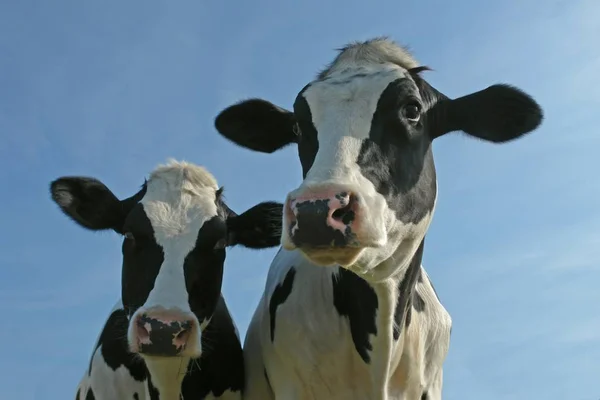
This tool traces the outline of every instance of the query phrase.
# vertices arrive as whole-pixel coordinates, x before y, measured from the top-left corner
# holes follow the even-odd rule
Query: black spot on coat
[[[152,380],[150,374],[148,376],[147,385],[150,396],[150,400],[160,400],[160,395],[156,387],[153,385]]]
[[[423,132],[423,127],[421,122],[414,126],[401,119],[399,112],[403,104],[400,99],[408,99],[416,95],[417,88],[411,79],[399,79],[390,83],[381,95],[372,118],[369,138],[363,141],[357,161],[362,175],[373,183],[376,189],[386,200],[388,207],[395,212],[398,220],[407,223],[418,223],[434,208],[436,194],[436,176],[430,140]]]
[[[364,280],[352,272],[340,267],[339,274],[332,277],[334,305],[339,314],[348,318],[352,338],[357,352],[366,363],[370,363],[370,353],[372,346],[369,340],[369,335],[377,335],[376,318],[376,312],[378,308],[378,298],[373,288]]]
[[[204,399],[210,392],[215,397],[221,397],[226,390],[243,392],[244,380],[244,368],[243,353],[241,343],[235,332],[234,325],[224,300],[221,296],[209,325],[203,331],[202,341],[203,353],[200,359],[190,362],[187,374],[182,383],[182,390],[183,398],[195,398]]]
[[[131,375],[136,381],[143,382],[148,374],[145,366],[142,361],[133,354],[128,351],[127,335],[128,321],[126,313],[124,309],[117,309],[109,317],[104,327],[97,344],[96,351],[101,344],[101,353],[104,360],[111,369],[115,372],[120,366],[125,366]],[[92,364],[90,360],[89,373],[91,376]]]
[[[282,283],[279,283],[275,288],[271,297],[269,304],[270,324],[270,328],[271,340],[273,343],[275,335],[276,313],[278,307],[286,301],[292,290],[296,271],[294,267],[291,267],[287,273]]]
[[[424,246],[424,239],[415,253],[403,278],[398,285],[398,289],[399,293],[394,316],[395,321],[393,335],[394,340],[398,340],[404,326],[406,320],[406,326],[410,325],[412,314],[412,306],[418,311],[422,311],[425,305],[423,300],[416,292],[415,286],[421,271],[421,263]],[[415,296],[420,300],[419,304],[415,306]]]

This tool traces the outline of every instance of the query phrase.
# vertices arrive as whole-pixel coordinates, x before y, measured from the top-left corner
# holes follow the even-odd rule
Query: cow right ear
[[[283,204],[278,202],[268,201],[257,204],[239,215],[230,214],[227,219],[228,237],[228,246],[241,245],[248,248],[257,249],[261,249],[279,246],[280,242],[283,212]]]
[[[293,113],[262,99],[250,99],[230,106],[221,111],[215,119],[215,128],[224,137],[242,147],[265,153],[271,153],[282,148],[287,145],[298,142],[298,136],[295,129],[296,121]]]
[[[62,212],[78,224],[83,227],[93,231],[112,229],[119,233],[123,233],[122,228],[126,217],[131,209],[141,198],[145,192],[145,185],[136,195],[121,201],[101,182],[94,178],[69,176],[71,177],[62,177],[51,182],[50,187],[51,198],[60,208]]]

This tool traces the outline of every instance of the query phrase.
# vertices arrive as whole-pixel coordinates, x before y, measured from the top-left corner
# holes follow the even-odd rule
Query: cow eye
[[[128,240],[135,240],[135,239],[134,235],[130,232],[126,232],[124,235],[125,239]]]
[[[405,105],[402,111],[406,119],[412,122],[416,122],[419,121],[421,114],[421,106],[417,103],[412,103]]]
[[[218,250],[226,248],[227,242],[226,238],[223,238],[218,241],[217,242],[214,247],[214,250]]]

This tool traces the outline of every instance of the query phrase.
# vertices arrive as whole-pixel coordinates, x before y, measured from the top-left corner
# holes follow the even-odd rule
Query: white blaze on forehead
[[[369,137],[373,117],[382,94],[391,82],[403,78],[411,79],[407,70],[396,65],[374,65],[367,67],[345,69],[339,72],[332,72],[328,80],[315,82],[302,93],[310,109],[313,124],[317,132],[319,147],[316,157],[306,179],[320,181],[344,178],[352,183],[357,184],[364,180],[356,164],[362,142]]]
[[[215,194],[218,189],[217,181],[205,168],[185,162],[170,161],[168,164],[160,166],[151,173],[147,185],[147,191],[141,202],[155,232],[156,239],[167,238],[175,236],[179,238],[182,234],[194,228],[193,224],[206,220],[217,214],[217,210],[215,202]]]
[[[218,186],[214,177],[203,167],[184,162],[172,161],[166,165],[160,166],[152,172],[148,181],[146,194],[141,202],[153,228],[156,242],[163,248],[164,258],[154,285],[143,308],[147,309],[158,306],[168,309],[173,308],[190,313],[187,290],[185,285],[184,262],[187,255],[194,249],[199,231],[204,223],[218,214],[215,196]]]

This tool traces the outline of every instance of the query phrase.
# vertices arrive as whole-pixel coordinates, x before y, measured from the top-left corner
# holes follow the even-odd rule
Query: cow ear
[[[238,244],[248,248],[260,249],[278,246],[280,242],[282,223],[283,204],[276,202],[263,202],[254,206],[243,213],[238,215],[231,214],[227,219],[228,235],[228,245],[233,246]]]
[[[221,111],[215,119],[216,130],[224,137],[240,146],[259,152],[271,153],[291,143],[297,143],[298,139],[295,128],[296,123],[293,113],[262,99],[250,99],[230,106]]]
[[[62,177],[51,182],[50,187],[51,198],[60,208],[62,212],[82,227],[92,230],[103,230],[112,229],[121,234],[123,224],[127,215],[131,209],[145,193],[145,185],[136,195],[121,201],[101,182],[95,178],[85,177]]]
[[[532,97],[516,87],[499,83],[477,92],[452,100],[448,99],[442,100],[435,106],[437,116],[435,124],[439,124],[433,137],[438,137],[446,133],[454,131],[463,131],[469,135],[489,142],[500,143],[511,141],[524,135],[536,129],[541,123],[543,119],[543,112],[540,106]]]

